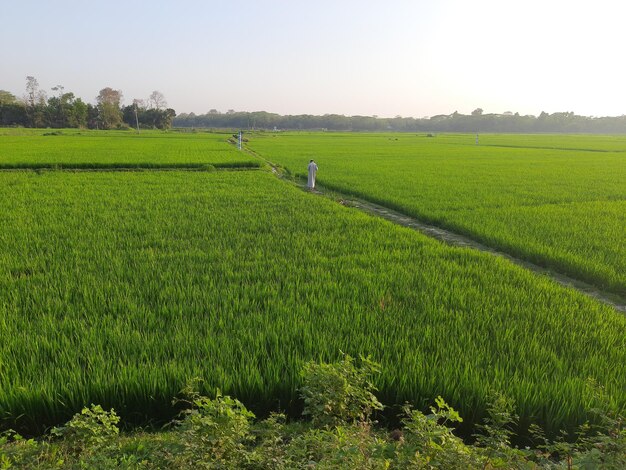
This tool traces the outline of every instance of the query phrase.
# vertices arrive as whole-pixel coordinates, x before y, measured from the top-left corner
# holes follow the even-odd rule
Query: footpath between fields
[[[626,300],[615,294],[603,291],[595,286],[525,260],[512,256],[505,252],[492,248],[466,236],[425,222],[384,206],[363,199],[341,193],[334,189],[330,190],[317,184],[314,190],[307,189],[305,180],[292,175],[281,167],[269,161],[250,149],[245,149],[247,153],[262,160],[270,166],[274,174],[281,179],[295,185],[301,189],[316,195],[328,197],[345,206],[354,208],[385,219],[399,225],[416,230],[427,236],[437,239],[451,246],[474,249],[504,258],[517,265],[534,272],[548,277],[566,287],[572,288],[612,307],[621,312],[626,313]]]
[[[605,292],[590,284],[570,277],[522,259],[514,257],[507,253],[492,248],[465,236],[424,222],[388,208],[357,198],[348,197],[340,202],[344,205],[356,208],[373,215],[381,217],[392,222],[418,231],[452,246],[470,248],[505,258],[515,264],[532,271],[549,277],[563,286],[570,287],[611,306],[617,310],[626,313],[626,302],[617,295]],[[317,194],[323,194],[323,190],[318,189]],[[306,189],[304,185],[301,186]]]

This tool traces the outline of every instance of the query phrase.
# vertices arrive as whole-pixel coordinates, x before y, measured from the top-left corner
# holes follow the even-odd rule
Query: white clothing
[[[316,173],[318,169],[318,165],[314,162],[310,162],[308,165],[308,175],[307,188],[312,189],[314,189],[315,185]]]

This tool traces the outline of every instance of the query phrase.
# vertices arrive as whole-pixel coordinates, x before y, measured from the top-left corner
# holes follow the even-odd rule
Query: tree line
[[[153,91],[147,100],[135,99],[128,106],[122,106],[123,93],[109,87],[101,89],[96,98],[96,105],[86,103],[71,92],[66,92],[62,84],[51,88],[52,95],[48,96],[46,92],[40,88],[37,79],[29,75],[26,79],[25,95],[20,99],[8,91],[0,90],[0,126],[20,126],[34,128],[78,128],[101,129],[121,129],[130,127],[166,129],[170,128],[176,114],[174,110],[168,107],[164,95],[158,91]]]
[[[317,115],[281,115],[264,111],[254,112],[237,112],[231,109],[224,114],[214,109],[205,114],[183,113],[177,116],[172,124],[176,127],[257,129],[274,130],[317,130],[350,131],[443,132],[461,132],[476,133],[480,132],[525,133],[547,132],[552,133],[606,133],[619,134],[626,133],[626,115],[615,117],[590,117],[577,115],[572,112],[542,113],[538,116],[507,112],[500,114],[485,114],[479,107],[468,116],[457,112],[447,115],[443,114],[425,118],[404,117],[382,118],[375,116],[348,116],[335,114]]]
[[[626,115],[614,117],[587,117],[570,112],[542,113],[538,116],[507,112],[500,114],[485,114],[481,108],[476,108],[469,116],[457,112],[422,118],[405,117],[383,118],[376,116],[348,116],[335,114],[315,115],[281,115],[264,111],[252,112],[238,112],[231,109],[224,113],[213,109],[205,114],[184,113],[177,116],[175,110],[168,107],[164,95],[158,91],[153,91],[147,100],[134,99],[130,105],[122,106],[123,92],[108,87],[101,89],[94,104],[86,103],[60,85],[51,88],[52,94],[48,97],[46,92],[40,89],[38,81],[30,75],[26,79],[26,90],[22,98],[18,98],[8,91],[0,90],[0,126],[18,126],[40,128],[71,128],[112,129],[129,127],[167,129],[171,127],[285,130],[379,131],[412,132],[477,132],[528,133],[542,132],[559,133],[601,133],[626,134]]]

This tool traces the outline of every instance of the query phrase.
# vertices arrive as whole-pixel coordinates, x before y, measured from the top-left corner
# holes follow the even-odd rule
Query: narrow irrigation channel
[[[352,207],[375,216],[381,217],[396,224],[416,230],[426,235],[441,241],[451,246],[470,248],[505,258],[513,263],[536,273],[547,276],[563,286],[573,288],[595,299],[611,306],[621,312],[626,313],[626,300],[617,295],[603,291],[592,285],[519,258],[514,257],[504,252],[494,249],[468,237],[428,223],[386,207],[363,199],[341,193],[335,190],[328,190],[318,184],[313,191],[308,190],[303,180],[286,175],[283,169],[255,152],[246,148],[246,152],[262,160],[269,165],[276,176],[299,187],[304,190],[320,196],[329,197],[345,206]]]

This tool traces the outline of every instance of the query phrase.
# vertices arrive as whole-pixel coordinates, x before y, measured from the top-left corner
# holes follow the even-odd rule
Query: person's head
[[[313,163],[315,161],[312,159],[311,158],[310,163]]]

